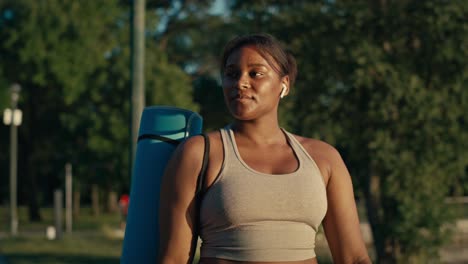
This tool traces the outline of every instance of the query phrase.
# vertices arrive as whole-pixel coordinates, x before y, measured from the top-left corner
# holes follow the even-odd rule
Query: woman
[[[278,42],[271,35],[259,34],[235,38],[225,46],[221,63],[222,85],[226,104],[235,121],[229,126],[208,134],[211,145],[205,184],[205,192],[200,209],[195,208],[194,196],[198,174],[202,165],[204,141],[200,135],[189,139],[177,149],[167,167],[162,186],[160,210],[160,263],[190,263],[190,254],[194,249],[191,242],[195,231],[197,210],[200,214],[199,232],[202,239],[200,263],[206,264],[263,263],[279,263],[310,264],[317,263],[315,252],[315,234],[322,223],[335,263],[371,263],[360,231],[351,178],[344,163],[336,149],[324,142],[291,134],[278,125],[278,105],[282,98],[288,94],[296,76],[296,65],[294,59],[283,50]]]

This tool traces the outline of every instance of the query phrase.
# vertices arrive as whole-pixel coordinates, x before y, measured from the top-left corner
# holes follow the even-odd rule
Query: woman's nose
[[[250,83],[247,74],[242,74],[239,78],[237,84],[237,88],[242,89],[249,89],[250,87]]]

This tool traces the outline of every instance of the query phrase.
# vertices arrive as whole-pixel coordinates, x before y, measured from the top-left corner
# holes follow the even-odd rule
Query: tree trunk
[[[27,191],[27,203],[28,207],[29,219],[32,222],[38,222],[42,219],[39,210],[38,192],[37,188],[36,177],[36,173],[34,170],[28,169],[29,168],[33,168],[32,166],[28,166],[25,170],[25,174],[27,178],[27,186],[28,184]],[[28,163],[30,164],[32,163],[31,159]]]
[[[100,213],[99,196],[99,189],[97,185],[95,184],[93,184],[91,188],[92,188],[91,193],[92,205],[92,209],[93,215],[98,216]]]
[[[29,220],[32,222],[39,222],[43,219],[42,218],[39,211],[39,207],[37,199],[38,198],[33,197],[35,196],[37,197],[37,191],[33,191],[34,194],[30,194],[30,196],[28,200],[28,204]]]
[[[73,196],[73,214],[74,218],[78,218],[80,213],[80,191],[74,191]]]
[[[42,220],[40,213],[39,207],[38,194],[38,190],[36,178],[37,173],[33,158],[30,154],[35,152],[34,147],[34,141],[32,141],[34,128],[33,127],[32,122],[24,122],[23,127],[19,129],[20,135],[20,145],[18,159],[19,165],[18,176],[25,176],[24,187],[26,191],[26,201],[28,208],[29,221],[34,222],[38,222]],[[31,114],[34,110],[35,105],[33,99],[30,98],[28,102],[27,107],[25,107],[26,114]]]
[[[365,185],[364,192],[368,219],[372,232],[375,250],[377,258],[377,263],[382,264],[386,264],[395,263],[396,259],[392,254],[391,246],[389,249],[389,243],[383,232],[384,228],[385,228],[383,220],[384,219],[383,214],[384,214],[381,203],[380,190],[380,181],[379,176],[372,174],[369,178]]]
[[[107,202],[107,212],[112,213],[118,212],[118,200],[117,193],[114,191],[108,191]]]

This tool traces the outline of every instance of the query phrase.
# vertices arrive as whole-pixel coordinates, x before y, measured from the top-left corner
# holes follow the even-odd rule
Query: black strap
[[[203,189],[205,180],[205,176],[208,163],[209,156],[210,144],[208,136],[205,134],[200,134],[204,137],[205,145],[203,158],[202,165],[197,181],[197,187],[196,191],[197,199],[198,206],[201,201],[201,199],[203,195]]]
[[[203,197],[204,193],[204,185],[207,167],[209,159],[210,142],[208,136],[205,134],[201,134],[204,138],[205,145],[203,158],[202,165],[200,172],[197,179],[197,183],[195,197],[196,208],[195,213],[195,220],[194,227],[195,225],[194,233],[192,239],[192,254],[190,257],[190,264],[193,260],[196,249],[200,228],[199,230],[200,224],[199,226],[200,220],[200,211],[201,201]]]
[[[176,146],[181,143],[179,142],[181,141],[176,140],[166,137],[160,135],[150,134],[143,134],[138,137],[138,142],[141,140],[147,139],[151,139],[160,140],[160,141],[169,143]]]

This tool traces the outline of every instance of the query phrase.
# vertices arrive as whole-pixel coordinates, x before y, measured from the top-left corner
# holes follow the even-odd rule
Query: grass
[[[1,252],[6,258],[9,264],[27,264],[36,263],[40,264],[50,263],[63,264],[67,263],[71,264],[78,263],[102,263],[104,264],[119,263],[119,259],[121,247],[121,241],[109,239],[101,234],[96,234],[93,236],[76,236],[78,235],[65,236],[59,240],[48,240],[44,237],[24,237],[20,236],[15,238],[9,238],[2,240]]]
[[[73,224],[73,230],[72,234],[64,234],[62,238],[57,240],[47,240],[45,236],[45,231],[48,226],[53,225],[53,208],[41,208],[42,221],[38,222],[30,222],[27,217],[27,209],[22,207],[18,209],[19,219],[19,235],[12,238],[9,234],[8,208],[0,207],[0,244],[0,254],[4,256],[9,264],[61,264],[88,263],[93,264],[101,263],[105,264],[118,263],[121,252],[122,244],[122,238],[116,237],[114,231],[119,229],[119,216],[117,213],[109,214],[102,214],[98,216],[92,216],[90,208],[83,208],[79,217],[75,218]]]
[[[453,207],[458,218],[468,219],[468,204],[458,203],[453,203],[454,204],[449,204],[449,206]]]
[[[92,215],[90,208],[83,208],[79,217],[73,220],[73,234],[65,234],[61,239],[52,241],[45,238],[45,231],[48,226],[53,225],[53,208],[41,208],[42,222],[29,222],[27,215],[27,208],[19,207],[19,236],[13,238],[9,236],[9,228],[8,207],[0,207],[0,255],[4,256],[9,264],[66,264],[84,263],[95,264],[100,263],[104,264],[119,263],[122,245],[122,238],[116,238],[113,231],[118,229],[120,218],[117,213],[109,214],[102,214],[97,217]],[[316,253],[319,263],[322,264],[332,263],[331,256],[328,247],[324,247],[323,243],[317,243]],[[456,205],[459,213],[468,216],[468,206],[464,205]],[[365,219],[364,211],[362,207],[358,207],[359,209],[361,220]],[[321,229],[319,234],[324,233]]]
[[[76,264],[81,263],[98,264],[96,263],[104,264],[119,263],[122,245],[122,240],[111,236],[111,231],[118,228],[120,219],[118,214],[102,214],[98,217],[92,216],[90,208],[83,208],[79,217],[73,221],[73,234],[65,234],[60,240],[47,240],[45,237],[45,231],[46,227],[53,224],[53,208],[41,208],[42,222],[29,222],[27,215],[27,208],[19,207],[19,236],[15,237],[9,237],[8,207],[0,207],[0,235],[0,254],[4,256],[9,264]],[[317,249],[318,258],[321,264],[332,263],[329,257],[327,249]],[[194,263],[198,263],[198,256],[196,256]]]
[[[120,219],[119,213],[105,213],[101,214],[97,217],[93,215],[90,208],[85,207],[80,210],[80,214],[78,217],[74,217],[73,222],[73,230],[80,231],[85,231],[98,230],[106,225],[118,228]],[[18,209],[19,229],[18,227],[19,232],[45,232],[46,226],[54,225],[53,212],[53,208],[41,208],[40,212],[42,219],[40,222],[33,222],[29,221],[26,207],[19,207]],[[0,207],[0,232],[9,232],[9,214],[8,207]],[[65,220],[62,216],[63,223],[62,225],[65,229]]]

